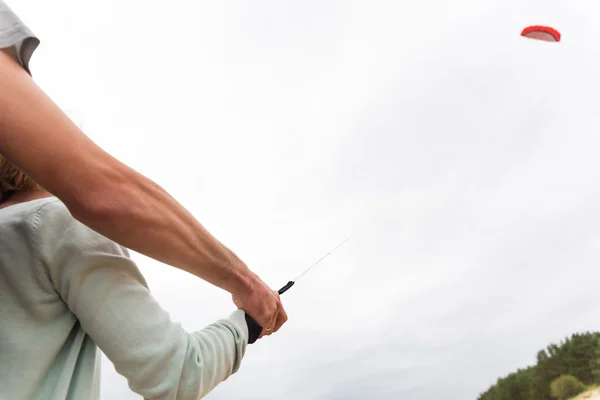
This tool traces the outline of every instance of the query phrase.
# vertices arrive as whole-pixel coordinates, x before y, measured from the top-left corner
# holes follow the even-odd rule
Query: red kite
[[[561,34],[553,28],[545,26],[536,25],[527,27],[521,32],[521,36],[533,39],[552,42],[559,42],[561,38]]]

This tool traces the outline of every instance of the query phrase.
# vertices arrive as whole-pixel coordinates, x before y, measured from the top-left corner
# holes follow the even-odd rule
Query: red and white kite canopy
[[[544,26],[536,25],[527,27],[521,32],[521,36],[533,39],[552,42],[559,42],[561,38],[561,34],[555,29],[550,27]]]

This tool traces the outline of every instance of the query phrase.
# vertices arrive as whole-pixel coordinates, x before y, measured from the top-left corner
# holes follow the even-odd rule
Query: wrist
[[[238,259],[231,263],[229,268],[231,273],[232,279],[227,282],[227,287],[223,288],[234,296],[244,296],[252,291],[252,290],[260,280],[257,275],[252,272],[241,260]]]

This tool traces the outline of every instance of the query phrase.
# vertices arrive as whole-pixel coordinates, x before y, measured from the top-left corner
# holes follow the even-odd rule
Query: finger
[[[263,328],[259,337],[259,339],[265,337],[263,336],[267,336],[269,334],[266,328]]]
[[[282,326],[288,319],[287,313],[286,312],[282,304],[277,318],[275,327],[273,333],[278,331]]]
[[[259,339],[265,336],[271,335],[275,330],[278,316],[281,305],[279,294],[276,290],[271,290],[271,294],[274,298],[271,299],[272,303],[268,306],[272,310],[266,311],[263,315],[264,319],[270,321],[261,325],[263,329],[259,337]]]
[[[265,336],[268,336],[272,334],[273,333],[272,329],[263,328],[263,329],[259,337],[259,339]]]
[[[271,320],[271,321],[263,325],[263,329],[259,338],[262,338],[263,336],[267,336],[272,334],[276,325],[277,319],[277,315],[275,315]]]
[[[266,334],[269,335],[277,331],[278,327],[278,322],[280,311],[282,308],[281,299],[280,301],[280,296],[277,290],[273,290],[272,292],[275,298],[274,310],[272,322],[268,325],[267,324]]]
[[[260,338],[264,337],[265,336],[269,335],[269,328],[271,323],[270,322],[268,323],[263,324],[265,325],[261,325],[263,328],[261,333],[259,337]]]
[[[270,335],[275,332],[277,322],[278,314],[276,311],[273,315],[272,319],[270,323],[266,325],[264,331],[265,331],[265,335]],[[276,310],[279,308],[279,304],[281,303],[278,303]]]
[[[265,336],[272,335],[270,334],[274,333],[277,319],[276,320],[276,316],[271,323],[264,329],[264,332]]]
[[[274,326],[273,333],[278,331],[281,327],[287,320],[288,319],[287,314],[283,306],[279,293],[275,290],[275,294],[278,300],[277,307],[278,305],[278,311]]]

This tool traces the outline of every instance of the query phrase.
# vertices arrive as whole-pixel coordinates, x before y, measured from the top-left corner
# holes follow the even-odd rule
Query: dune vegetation
[[[476,400],[568,400],[573,398],[590,399],[595,399],[596,386],[600,381],[600,332],[585,332],[587,333],[574,334],[557,344],[551,344],[537,352],[535,365],[522,368],[503,377],[498,379],[496,383],[478,396]]]

